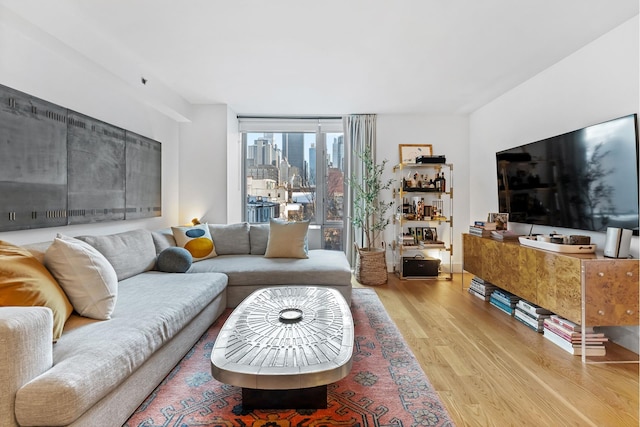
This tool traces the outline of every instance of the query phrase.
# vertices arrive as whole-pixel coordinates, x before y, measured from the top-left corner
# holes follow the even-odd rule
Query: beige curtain
[[[345,146],[345,185],[346,187],[344,205],[346,210],[344,241],[345,249],[346,254],[351,266],[355,266],[356,254],[353,243],[357,243],[360,247],[364,247],[364,236],[361,230],[355,230],[352,226],[350,220],[353,209],[353,194],[348,183],[348,179],[361,177],[363,168],[361,159],[352,153],[362,152],[365,147],[370,147],[375,162],[376,146],[376,114],[364,114],[362,115],[353,115],[345,116],[343,120],[344,124]]]

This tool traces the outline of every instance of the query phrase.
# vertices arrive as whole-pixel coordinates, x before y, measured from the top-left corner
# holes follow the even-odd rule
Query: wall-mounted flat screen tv
[[[496,153],[499,202],[499,211],[509,213],[509,221],[513,222],[603,232],[609,227],[632,229],[637,236],[639,225],[638,169],[638,134],[637,115],[633,114],[539,141],[516,147]]]

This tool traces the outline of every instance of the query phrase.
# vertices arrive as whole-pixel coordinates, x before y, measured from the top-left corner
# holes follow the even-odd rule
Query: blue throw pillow
[[[156,263],[158,271],[173,273],[184,273],[189,269],[193,261],[191,253],[186,249],[179,247],[171,247],[164,250],[158,255]]]

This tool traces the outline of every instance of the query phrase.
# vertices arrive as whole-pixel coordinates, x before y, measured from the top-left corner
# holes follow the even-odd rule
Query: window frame
[[[345,135],[342,117],[270,117],[238,116],[241,145],[241,190],[242,196],[241,219],[247,222],[247,152],[248,148],[247,133],[316,133],[316,150],[315,169],[316,173],[315,204],[315,218],[309,227],[320,229],[320,240],[324,242],[325,228],[338,228],[342,230],[342,250],[344,250],[346,225],[346,207],[343,206],[343,216],[342,221],[328,221],[325,209],[325,199],[328,195],[328,169],[325,163],[329,148],[326,134],[337,133]],[[343,194],[347,189],[347,178],[343,169]],[[345,145],[344,152],[349,149]],[[322,143],[322,150],[318,147]]]

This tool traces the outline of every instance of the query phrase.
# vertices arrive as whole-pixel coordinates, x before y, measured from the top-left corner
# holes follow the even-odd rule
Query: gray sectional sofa
[[[185,274],[160,272],[155,269],[153,260],[164,250],[176,245],[170,229],[157,231],[135,230],[108,236],[84,236],[84,240],[104,254],[118,274],[117,301],[110,320],[94,320],[74,314],[65,322],[63,335],[53,344],[51,333],[53,320],[51,310],[41,307],[0,307],[0,382],[3,388],[0,397],[0,426],[120,426],[144,400],[227,307],[234,307],[253,291],[264,286],[302,285],[329,286],[339,290],[349,303],[351,298],[351,270],[343,252],[310,249],[305,259],[263,257],[270,231],[268,226],[241,224],[209,225],[218,256],[194,262]],[[43,260],[50,242],[26,246],[38,259]]]

